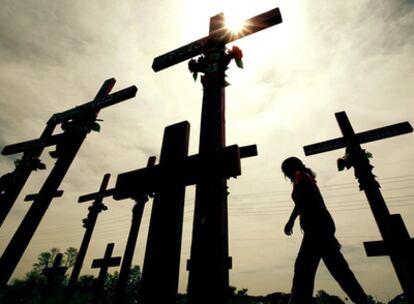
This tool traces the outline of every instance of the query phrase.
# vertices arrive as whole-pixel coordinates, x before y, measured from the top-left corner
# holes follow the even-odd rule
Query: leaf
[[[100,125],[96,122],[94,122],[91,127],[91,130],[96,132],[100,132]]]
[[[235,59],[235,60],[237,67],[241,68],[242,70],[244,67],[242,59]]]

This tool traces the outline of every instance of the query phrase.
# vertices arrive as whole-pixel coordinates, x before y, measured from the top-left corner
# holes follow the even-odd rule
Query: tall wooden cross
[[[109,267],[119,266],[121,262],[121,257],[112,257],[114,247],[114,243],[108,243],[106,249],[103,259],[94,259],[91,268],[98,268],[100,269],[98,277],[95,283],[95,288],[92,299],[91,304],[98,304],[101,296],[103,287],[107,274]]]
[[[61,266],[63,256],[60,252],[56,256],[52,267],[47,267],[43,269],[43,274],[46,278],[46,285],[41,296],[39,303],[47,303],[47,302],[49,298],[57,287],[59,280],[62,279],[67,269],[67,267]]]
[[[261,30],[266,29],[282,22],[280,10],[276,8],[245,21],[245,29],[237,35],[232,34],[229,30],[224,27],[224,14],[218,14],[210,19],[210,34],[205,37],[154,59],[152,66],[155,72],[196,56],[203,54],[197,61],[191,60],[188,67],[194,72],[202,72],[203,97],[199,152],[202,155],[214,153],[225,146],[225,71],[231,59],[225,48],[226,44]],[[215,177],[203,181],[197,184],[196,193],[191,251],[191,258],[188,262],[189,277],[188,286],[188,303],[193,304],[215,303],[224,304],[229,303],[229,270],[231,266],[231,259],[228,253],[228,238],[227,183],[225,179]],[[206,280],[210,284],[205,284]]]
[[[128,198],[135,198],[155,193],[152,209],[143,269],[143,273],[140,294],[141,301],[146,304],[152,304],[161,303],[172,304],[176,302],[178,285],[184,202],[185,186],[196,184],[202,180],[214,177],[229,178],[241,175],[240,158],[257,155],[255,146],[240,147],[234,146],[223,148],[212,155],[197,155],[187,156],[190,126],[188,122],[182,122],[177,124],[169,126],[165,129],[159,164],[121,174],[118,176],[113,196],[116,200]]]
[[[361,148],[361,144],[407,133],[412,132],[414,128],[407,122],[401,123],[372,130],[355,134],[351,124],[345,112],[340,112],[335,114],[338,123],[342,133],[343,137],[303,147],[306,156],[342,148],[346,148],[346,157],[341,160],[347,168],[354,167],[355,172],[355,176],[359,183],[360,189],[364,191],[377,224],[382,237],[384,241],[368,242],[364,242],[365,249],[368,256],[389,255],[394,268],[403,290],[410,304],[414,304],[414,239],[411,239],[400,215],[398,214],[390,214],[384,199],[381,193],[379,184],[372,173],[373,166],[371,166],[365,151]]]
[[[94,200],[93,204],[88,208],[89,212],[86,218],[82,220],[84,229],[86,229],[83,238],[75,263],[67,286],[64,294],[63,303],[66,304],[70,303],[72,297],[75,290],[78,279],[90,242],[97,219],[99,213],[108,209],[103,203],[103,198],[102,196],[95,198],[87,196],[85,200],[84,196],[79,197],[79,202],[83,203],[92,200]],[[105,174],[101,183],[98,194],[100,194],[106,191],[110,178],[110,174]]]
[[[0,259],[0,290],[4,288],[21,258],[50,204],[58,188],[88,133],[96,126],[96,119],[98,114],[101,109],[134,97],[137,90],[135,86],[110,94],[109,94],[115,83],[115,79],[110,79],[104,82],[104,83],[93,101],[67,111],[53,115],[50,121],[53,123],[62,123],[63,134],[62,139],[56,146],[56,150],[52,155],[58,158],[53,168],[37,196],[11,240]]]

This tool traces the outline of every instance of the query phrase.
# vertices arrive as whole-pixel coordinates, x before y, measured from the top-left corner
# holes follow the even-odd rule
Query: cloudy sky
[[[133,85],[139,87],[136,98],[101,111],[101,132],[89,134],[61,186],[65,197],[54,200],[13,276],[22,276],[30,269],[38,254],[53,247],[79,247],[83,233],[81,221],[86,215],[88,206],[77,204],[77,197],[97,190],[104,174],[112,172],[111,186],[115,181],[116,174],[145,166],[149,155],[159,156],[164,126],[185,120],[191,122],[190,153],[197,154],[202,92],[200,82],[195,84],[185,62],[155,74],[151,69],[152,58],[207,35],[209,17],[223,11],[227,14],[247,18],[279,6],[284,20],[282,24],[235,42],[244,52],[245,70],[230,66],[226,102],[227,144],[258,144],[259,156],[243,160],[243,176],[229,182],[231,194],[229,200],[230,254],[233,258],[231,285],[248,289],[250,294],[265,294],[277,291],[289,292],[295,259],[302,236],[297,226],[292,237],[283,235],[283,228],[291,210],[290,187],[278,168],[285,157],[297,155],[318,174],[318,182],[337,225],[337,234],[350,265],[367,292],[385,301],[402,292],[388,257],[367,258],[361,242],[379,239],[379,233],[368,205],[351,172],[336,171],[336,159],[345,153],[340,150],[305,158],[301,146],[341,136],[333,113],[345,110],[357,132],[409,120],[413,123],[414,69],[414,2],[410,0],[378,1],[370,0],[331,1],[327,0],[237,1],[160,0],[120,1],[99,0],[21,1],[3,0],[0,12],[0,147],[17,142],[37,138],[52,114],[91,100],[105,79],[114,77],[117,81],[114,91]],[[414,235],[414,149],[413,134],[364,145],[374,156],[372,161],[391,212],[401,214],[410,232]],[[107,243],[115,242],[115,254],[122,255],[129,227],[132,201],[115,202],[107,199],[108,210],[100,215],[82,272],[96,274],[90,267],[92,259],[102,256]],[[0,231],[0,252],[5,248],[30,204],[23,201],[24,195],[38,191],[49,172],[44,171],[33,174]],[[180,292],[185,292],[187,281],[185,262],[189,257],[192,216],[194,205],[194,188],[189,187],[186,196],[180,286]],[[315,288],[345,296],[321,262]],[[151,204],[147,204],[133,263],[142,265]],[[12,170],[15,157],[0,157],[0,175]],[[53,162],[45,151],[42,158],[51,169]]]

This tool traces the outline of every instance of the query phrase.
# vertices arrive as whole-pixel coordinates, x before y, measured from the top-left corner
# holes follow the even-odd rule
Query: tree
[[[61,252],[59,248],[53,248],[49,251],[40,253],[37,259],[37,263],[33,264],[33,269],[31,270],[41,273],[46,267],[50,267],[52,266],[54,261],[57,254]],[[73,266],[75,262],[77,257],[78,251],[76,248],[72,247],[68,247],[64,253],[64,257],[62,260],[62,264],[69,269],[69,268]]]

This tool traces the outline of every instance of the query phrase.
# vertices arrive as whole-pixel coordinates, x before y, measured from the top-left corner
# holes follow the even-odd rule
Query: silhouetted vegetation
[[[0,304],[41,304],[40,300],[46,286],[46,278],[43,273],[43,269],[52,265],[55,257],[61,251],[54,247],[50,251],[39,254],[37,262],[33,266],[32,270],[27,273],[23,279],[14,279],[0,295]],[[277,292],[263,296],[250,296],[247,288],[238,289],[232,285],[229,289],[231,304],[287,304],[289,300],[290,294],[286,293]],[[77,288],[71,304],[85,304],[90,303],[94,288],[95,278],[91,275],[81,275],[78,281]],[[134,265],[131,270],[126,289],[125,300],[125,304],[137,304],[138,293],[141,280],[141,271],[139,265]],[[108,304],[112,303],[119,274],[117,271],[107,276],[101,300],[101,304]],[[349,301],[345,301],[334,295],[330,295],[323,290],[319,290],[313,300],[313,304],[341,304],[350,303]],[[68,279],[68,271],[60,280],[46,304],[56,304],[61,302]],[[70,247],[64,253],[64,258],[62,261],[62,265],[69,268],[73,266],[77,252],[76,248]],[[390,304],[409,304],[402,293],[387,303]],[[177,304],[186,304],[186,294],[179,294],[177,297]],[[369,304],[385,304],[378,301],[370,295],[369,300]]]

